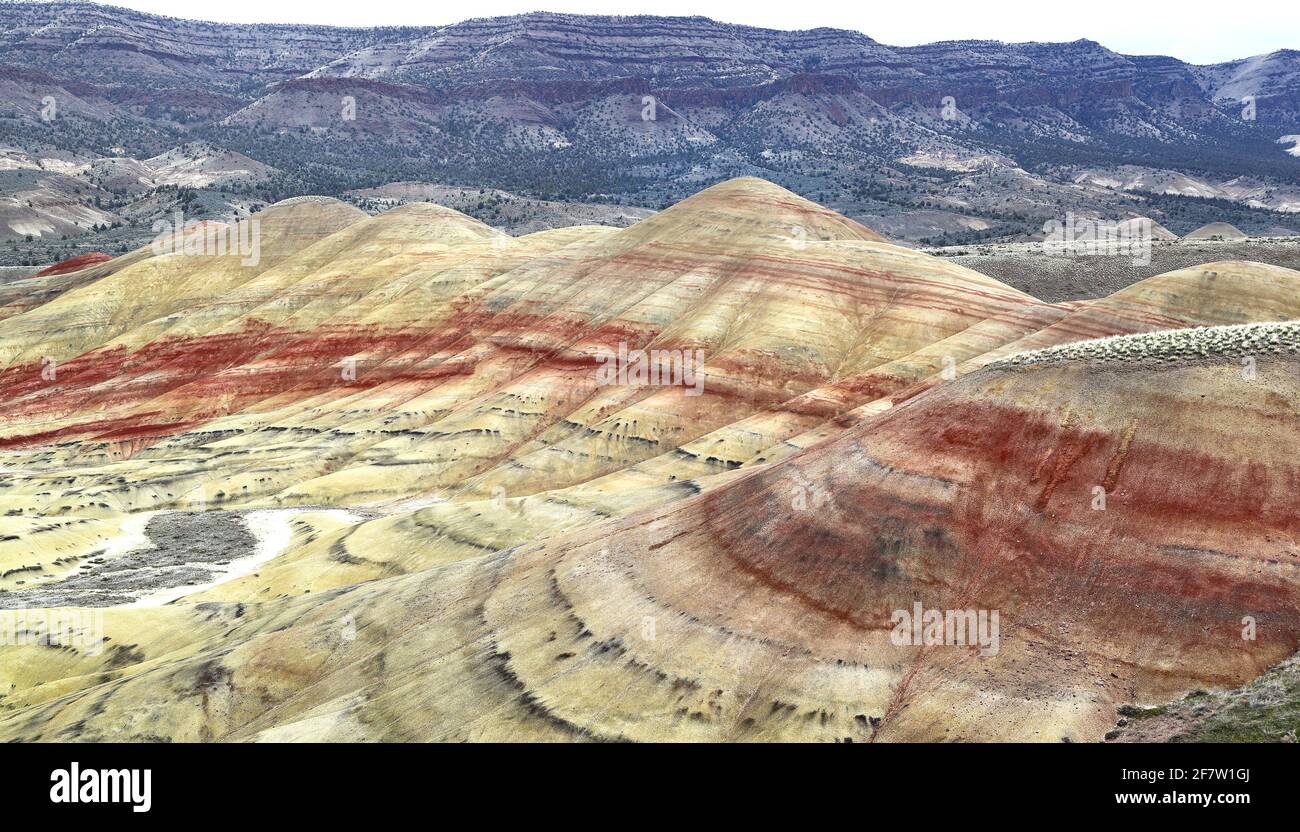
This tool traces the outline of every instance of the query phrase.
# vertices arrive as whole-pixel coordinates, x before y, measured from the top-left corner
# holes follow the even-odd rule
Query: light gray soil
[[[153,516],[145,529],[152,545],[110,560],[93,556],[83,564],[76,574],[62,581],[9,592],[0,592],[0,609],[43,608],[68,606],[101,607],[126,604],[157,590],[204,583],[214,580],[221,571],[218,567],[254,553],[256,540],[245,524],[242,512],[209,511],[205,512],[170,512]]]
[[[1192,241],[1158,242],[1153,245],[1150,264],[1138,266],[1127,256],[1067,256],[1046,254],[1039,243],[1023,243],[971,245],[924,249],[929,253],[950,259],[1048,302],[1089,299],[1104,297],[1148,277],[1191,266],[1223,260],[1249,260],[1300,270],[1300,238],[1255,238],[1233,241]]]
[[[14,266],[0,266],[0,283],[26,278],[36,273],[42,267]]]

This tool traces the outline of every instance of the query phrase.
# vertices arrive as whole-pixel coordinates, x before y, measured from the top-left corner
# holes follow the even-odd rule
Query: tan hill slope
[[[105,610],[109,650],[93,655],[32,645],[2,646],[0,737],[108,739],[1101,739],[1123,703],[1170,699],[1196,687],[1241,685],[1297,649],[1300,552],[1292,503],[1300,384],[1295,324],[1300,317],[1300,273],[1231,261],[1163,275],[1096,302],[1050,305],[957,264],[889,244],[869,229],[758,179],[715,186],[627,229],[577,227],[511,238],[449,209],[414,202],[369,219],[335,201],[293,201],[262,213],[262,260],[149,255],[0,322],[0,512],[15,531],[0,543],[0,607],[74,602],[112,568],[133,569],[128,598],[172,591],[175,604]],[[190,523],[191,509],[283,535],[271,559],[188,590],[148,567],[152,517]],[[926,610],[998,611],[997,648],[896,643],[891,616],[920,602]],[[643,351],[644,374],[602,375],[611,357]],[[1245,616],[1262,622],[1256,640],[1240,638]],[[43,356],[58,356],[57,376],[42,378]]]
[[[1200,227],[1184,235],[1182,239],[1187,240],[1201,240],[1218,239],[1231,240],[1244,239],[1247,235],[1230,223],[1224,222],[1213,222]]]
[[[549,229],[582,225],[603,225],[625,227],[655,213],[652,209],[622,205],[543,200],[526,197],[497,189],[440,185],[416,181],[403,181],[348,192],[348,196],[369,208],[388,208],[410,202],[427,201],[486,217],[493,226],[517,235]]]

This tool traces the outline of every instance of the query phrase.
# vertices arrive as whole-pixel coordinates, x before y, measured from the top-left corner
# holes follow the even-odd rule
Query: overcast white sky
[[[396,25],[441,25],[469,18],[513,14],[539,10],[597,14],[702,15],[725,21],[783,29],[807,29],[822,26],[858,30],[888,45],[911,45],[942,40],[975,38],[1014,41],[1068,41],[1087,37],[1125,54],[1166,54],[1197,63],[1219,62],[1287,48],[1300,48],[1300,4],[1292,0],[1058,0],[924,0],[918,3],[899,0],[651,0],[477,0],[465,4],[422,0],[223,0],[190,6],[171,0],[116,0],[113,4],[150,12],[226,22],[311,23],[348,26]]]

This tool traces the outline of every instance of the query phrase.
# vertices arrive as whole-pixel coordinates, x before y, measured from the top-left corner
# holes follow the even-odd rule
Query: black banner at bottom
[[[128,822],[167,819],[201,820],[215,811],[227,822],[245,811],[258,820],[337,820],[337,812],[421,811],[436,803],[444,808],[478,806],[496,813],[546,808],[552,812],[576,799],[584,816],[597,817],[605,810],[621,818],[636,805],[659,812],[677,805],[696,819],[714,814],[734,821],[737,812],[789,808],[892,804],[950,815],[977,810],[977,801],[996,801],[998,817],[1041,817],[1044,808],[1058,817],[1160,815],[1163,807],[1230,815],[1260,807],[1276,811],[1294,806],[1293,768],[1298,759],[1293,746],[1169,745],[1059,745],[755,746],[317,745],[12,745],[0,748],[0,767],[5,773],[6,814],[29,811],[51,819],[109,817]]]

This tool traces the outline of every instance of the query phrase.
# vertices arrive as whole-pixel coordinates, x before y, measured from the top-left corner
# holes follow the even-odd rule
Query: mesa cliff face
[[[103,608],[103,651],[79,651],[48,644],[0,645],[0,736],[11,739],[599,739],[766,740],[1101,739],[1124,703],[1165,701],[1197,688],[1242,685],[1293,653],[1300,642],[1300,528],[1294,510],[1300,402],[1300,273],[1260,264],[1224,261],[1155,277],[1101,300],[1048,304],[965,267],[890,244],[865,227],[760,179],[721,183],[626,229],[575,227],[511,238],[450,209],[415,202],[373,217],[327,198],[292,199],[259,213],[260,256],[139,252],[69,273],[19,281],[0,324],[0,509],[9,531],[0,542],[0,605],[10,610],[52,600],[131,554],[123,544],[148,518],[291,510],[280,551],[217,584],[179,590],[175,603]],[[915,606],[998,613],[997,645],[899,644],[892,616]],[[653,350],[659,369],[699,357],[695,379],[600,374],[619,351]],[[229,230],[209,224],[185,232],[197,243]],[[25,281],[41,300],[20,303]]]

